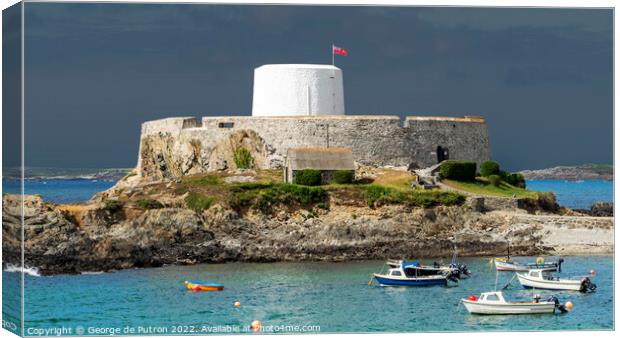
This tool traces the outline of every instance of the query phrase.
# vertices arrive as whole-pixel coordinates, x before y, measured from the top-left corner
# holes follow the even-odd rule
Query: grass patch
[[[274,206],[283,205],[298,205],[304,207],[309,207],[319,203],[325,203],[327,195],[326,191],[320,187],[313,187],[282,183],[262,182],[254,182],[252,183],[242,183],[236,184],[231,187],[231,193],[228,198],[228,204],[234,209],[239,210],[246,208],[252,208],[259,211],[264,214],[272,214]]]
[[[117,200],[105,200],[103,209],[108,211],[110,212],[114,212],[118,211],[123,208],[123,203]]]
[[[183,182],[188,185],[193,186],[215,186],[223,184],[223,183],[222,179],[218,176],[214,175],[204,175],[206,176],[189,177],[184,179]]]
[[[164,207],[164,205],[158,201],[157,200],[149,199],[140,199],[136,201],[136,205],[141,208],[144,209],[159,209]]]
[[[192,192],[184,199],[188,207],[189,208],[199,213],[210,208],[215,201],[215,197],[206,196],[196,193]]]
[[[429,191],[425,190],[411,190],[407,191],[379,185],[370,185],[366,187],[366,201],[369,207],[373,207],[379,204],[406,204],[423,207],[429,207],[439,205],[460,205],[465,201],[465,197],[457,193],[434,190]]]
[[[248,169],[252,167],[253,165],[253,158],[250,152],[246,149],[242,147],[238,147],[240,148],[235,149],[233,156],[234,156],[234,160],[235,164],[238,169]]]
[[[441,182],[449,186],[456,189],[475,194],[502,197],[512,197],[514,196],[520,198],[538,198],[538,192],[513,186],[503,181],[499,182],[498,185],[491,184],[488,179],[479,177],[475,181],[467,182],[463,182],[445,179]]]

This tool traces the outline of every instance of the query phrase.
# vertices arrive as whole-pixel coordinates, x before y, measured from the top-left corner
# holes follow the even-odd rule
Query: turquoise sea
[[[540,191],[550,191],[555,193],[558,203],[563,206],[574,209],[588,209],[595,202],[613,202],[613,181],[599,180],[578,180],[574,181],[564,180],[528,180],[526,183],[528,189]]]
[[[30,336],[63,328],[82,329],[85,335],[109,334],[101,330],[122,330],[111,332],[122,336],[124,327],[136,334],[204,334],[216,331],[244,332],[253,320],[260,320],[266,331],[291,333],[294,329],[310,332],[408,332],[498,330],[565,330],[613,328],[613,260],[611,256],[598,257],[565,257],[564,275],[583,275],[593,268],[599,272],[593,280],[598,286],[596,293],[584,294],[576,292],[535,291],[543,296],[556,295],[563,302],[572,301],[575,307],[570,313],[551,315],[493,316],[470,315],[459,303],[459,299],[495,289],[496,274],[488,258],[463,258],[462,262],[468,265],[473,272],[472,277],[461,281],[458,286],[440,287],[385,287],[368,285],[370,274],[382,270],[383,261],[363,261],[343,263],[312,262],[294,263],[236,263],[137,269],[88,275],[25,276],[25,333]],[[195,292],[184,289],[183,281],[192,279],[223,283],[226,289],[220,292]],[[534,292],[520,288],[516,279],[504,293],[511,300],[529,300]],[[501,288],[513,277],[512,273],[499,273],[497,287]],[[5,282],[18,273],[3,272]],[[241,301],[240,309],[233,306],[235,301]]]
[[[538,291],[542,296],[555,295],[563,302],[570,300],[576,306],[570,313],[559,315],[493,316],[469,315],[458,300],[496,287],[496,274],[487,258],[461,258],[473,272],[472,277],[461,281],[458,286],[440,287],[383,287],[367,285],[372,272],[379,272],[383,267],[383,261],[362,261],[342,263],[314,262],[288,263],[234,263],[124,270],[106,273],[95,272],[78,275],[36,276],[36,270],[25,276],[25,335],[105,335],[246,333],[252,320],[261,320],[264,332],[290,333],[309,332],[410,332],[496,330],[552,330],[613,329],[613,256],[580,257],[565,257],[564,275],[585,275],[591,268],[599,271],[593,281],[599,286],[595,293],[585,294],[570,292]],[[32,180],[26,182],[26,193],[41,193],[45,199],[61,203],[85,201],[96,192],[109,188],[114,182],[83,180]],[[3,316],[5,327],[19,318],[19,274],[6,269],[3,273]],[[611,182],[584,182],[570,194],[559,194],[570,189],[558,182],[531,182],[527,185],[535,189],[535,184],[544,184],[555,189],[560,201],[578,201],[577,208],[592,200],[611,200],[613,196],[603,193],[592,197],[577,198],[576,195],[592,196],[591,185],[608,184],[611,190]],[[184,280],[201,280],[225,284],[225,290],[220,292],[195,292],[184,290]],[[504,293],[508,299],[530,299],[533,291],[521,289],[516,279]],[[4,192],[19,192],[18,182],[3,181]],[[514,276],[509,273],[500,273],[498,277],[497,288],[501,287]],[[233,306],[235,301],[241,301],[240,309]],[[522,260],[535,260],[531,257]]]

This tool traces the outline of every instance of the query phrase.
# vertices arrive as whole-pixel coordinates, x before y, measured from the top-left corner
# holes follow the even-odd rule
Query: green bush
[[[353,182],[354,176],[354,171],[350,170],[337,170],[333,172],[332,177],[332,182],[338,184],[349,184]]]
[[[419,190],[406,192],[397,190],[392,188],[378,185],[371,185],[366,188],[366,196],[368,207],[374,207],[376,202],[391,203],[408,203],[415,206],[428,207],[438,205],[460,205],[465,201],[465,197],[459,194],[451,192],[431,191],[427,191]]]
[[[514,186],[521,188],[526,188],[526,184],[525,179],[523,175],[519,173],[504,173],[503,178],[506,182]]]
[[[253,158],[250,152],[246,149],[242,147],[237,147],[239,148],[236,148],[233,155],[234,157],[234,161],[237,168],[242,169],[248,169],[252,167],[253,165]]]
[[[188,207],[189,208],[199,213],[211,207],[215,200],[215,198],[207,196],[204,196],[200,194],[192,192],[184,199]]]
[[[150,199],[141,199],[137,201],[136,200],[136,205],[141,208],[144,209],[159,209],[164,207],[163,204],[158,201]]]
[[[543,210],[548,211],[556,211],[559,209],[559,205],[557,203],[555,195],[551,192],[538,192],[538,201],[539,205]]]
[[[501,185],[502,179],[499,175],[492,174],[494,175],[489,175],[488,178],[489,183],[493,185],[494,186],[498,187]]]
[[[481,164],[480,169],[480,175],[486,177],[493,175],[499,175],[500,173],[500,167],[498,163],[494,161],[486,161]]]
[[[113,212],[119,211],[123,207],[123,203],[117,200],[105,200],[103,209],[108,211]]]
[[[458,181],[471,181],[475,180],[476,172],[476,163],[471,161],[461,161],[450,160],[442,162],[440,169],[440,173],[443,178],[450,179]]]
[[[279,193],[283,202],[297,202],[305,205],[322,202],[324,201],[327,195],[326,191],[320,187],[313,187],[303,186],[291,184],[278,184],[275,190]]]
[[[321,185],[321,171],[313,169],[304,169],[295,172],[293,183],[295,184],[309,186],[316,186]]]
[[[388,187],[377,185],[369,185],[366,189],[366,197],[367,203],[369,207],[373,207],[376,201],[389,199],[392,194],[396,193],[394,189]]]
[[[303,206],[309,206],[317,203],[321,203],[325,204],[327,194],[324,188],[282,183],[281,184],[265,183],[243,183],[235,186],[228,200],[229,205],[234,209],[239,210],[245,207],[251,207],[259,211],[264,214],[270,214],[276,205],[290,205],[299,204]]]

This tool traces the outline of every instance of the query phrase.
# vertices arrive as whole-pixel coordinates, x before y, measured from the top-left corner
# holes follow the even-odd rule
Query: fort
[[[254,167],[262,169],[283,168],[288,148],[323,148],[342,147],[351,148],[354,160],[358,164],[373,166],[405,166],[409,168],[421,168],[431,166],[446,159],[475,161],[479,164],[490,158],[490,147],[486,123],[483,117],[468,116],[462,117],[441,117],[409,116],[403,119],[394,115],[345,115],[344,94],[342,83],[342,70],[330,65],[267,65],[255,69],[254,91],[252,116],[188,117],[174,117],[142,123],[138,164],[138,173],[144,178],[150,180],[171,179],[188,175],[218,170],[235,169],[234,152],[241,146],[252,154]]]

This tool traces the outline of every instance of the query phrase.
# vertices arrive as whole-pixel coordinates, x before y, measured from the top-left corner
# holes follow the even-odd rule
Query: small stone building
[[[308,169],[321,170],[321,179],[322,183],[330,183],[332,180],[332,175],[334,171],[348,170],[354,172],[355,166],[353,159],[352,148],[288,148],[284,168],[284,181],[290,183],[294,182],[294,178],[297,171]]]

